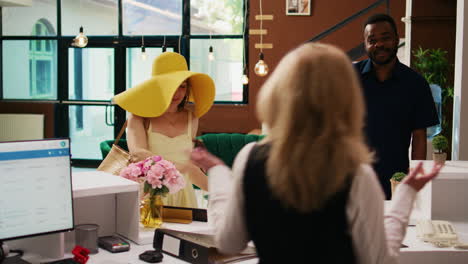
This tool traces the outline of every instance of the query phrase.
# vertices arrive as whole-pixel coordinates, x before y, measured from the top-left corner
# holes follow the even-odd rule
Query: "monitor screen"
[[[37,235],[73,230],[73,205],[70,158],[70,144],[69,139],[48,139],[16,142],[0,142],[0,241]]]

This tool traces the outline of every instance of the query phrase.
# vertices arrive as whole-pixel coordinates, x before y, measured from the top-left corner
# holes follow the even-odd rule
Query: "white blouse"
[[[405,235],[407,224],[414,200],[417,192],[407,184],[399,184],[393,197],[390,210],[384,216],[384,195],[373,169],[367,164],[363,164],[359,169],[352,184],[346,210],[347,216],[352,238],[354,251],[358,263],[371,264],[397,263],[400,245]],[[213,167],[208,171],[210,198],[208,210],[209,220],[215,229],[217,247],[224,253],[237,253],[243,250],[250,240],[245,221],[243,185],[243,174],[249,154],[255,143],[249,143],[239,153],[234,162],[232,172],[227,166],[221,165]]]

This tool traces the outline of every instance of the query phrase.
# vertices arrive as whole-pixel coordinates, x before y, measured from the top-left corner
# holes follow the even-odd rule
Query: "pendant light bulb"
[[[73,46],[79,47],[81,48],[86,47],[86,46],[88,43],[88,39],[84,33],[83,28],[82,26],[81,26],[78,34],[73,41]]]
[[[259,57],[259,61],[256,64],[254,70],[256,74],[257,75],[262,77],[267,75],[269,71],[269,67],[268,66],[264,61],[264,57],[263,53],[260,53]]]
[[[166,52],[167,48],[164,44],[162,47],[162,51],[163,53]]]
[[[213,53],[213,48],[211,45],[209,48],[209,52],[208,57],[209,61],[213,61],[215,60],[214,51]]]
[[[247,75],[245,74],[243,74],[241,78],[242,83],[243,85],[247,85],[249,83],[249,79]]]
[[[144,62],[147,58],[147,54],[144,46],[142,46],[141,49],[141,58]]]

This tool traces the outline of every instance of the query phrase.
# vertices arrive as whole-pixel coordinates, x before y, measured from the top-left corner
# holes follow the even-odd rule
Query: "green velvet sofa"
[[[263,135],[242,134],[236,133],[207,133],[196,138],[202,140],[206,147],[208,151],[215,155],[224,161],[226,165],[230,167],[232,166],[234,159],[239,151],[248,143],[261,140],[265,136]],[[100,147],[103,159],[105,158],[109,152],[113,144],[114,140],[107,140],[100,143]],[[118,145],[124,149],[128,151],[128,148],[126,139],[120,139]]]

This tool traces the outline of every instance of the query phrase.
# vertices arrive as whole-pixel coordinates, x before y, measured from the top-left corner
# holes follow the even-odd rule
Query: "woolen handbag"
[[[110,173],[115,175],[119,175],[121,170],[126,167],[132,162],[132,158],[131,154],[119,147],[118,143],[127,125],[127,121],[126,120],[114,142],[110,151],[107,155],[103,160],[97,169],[98,171],[102,171]]]

